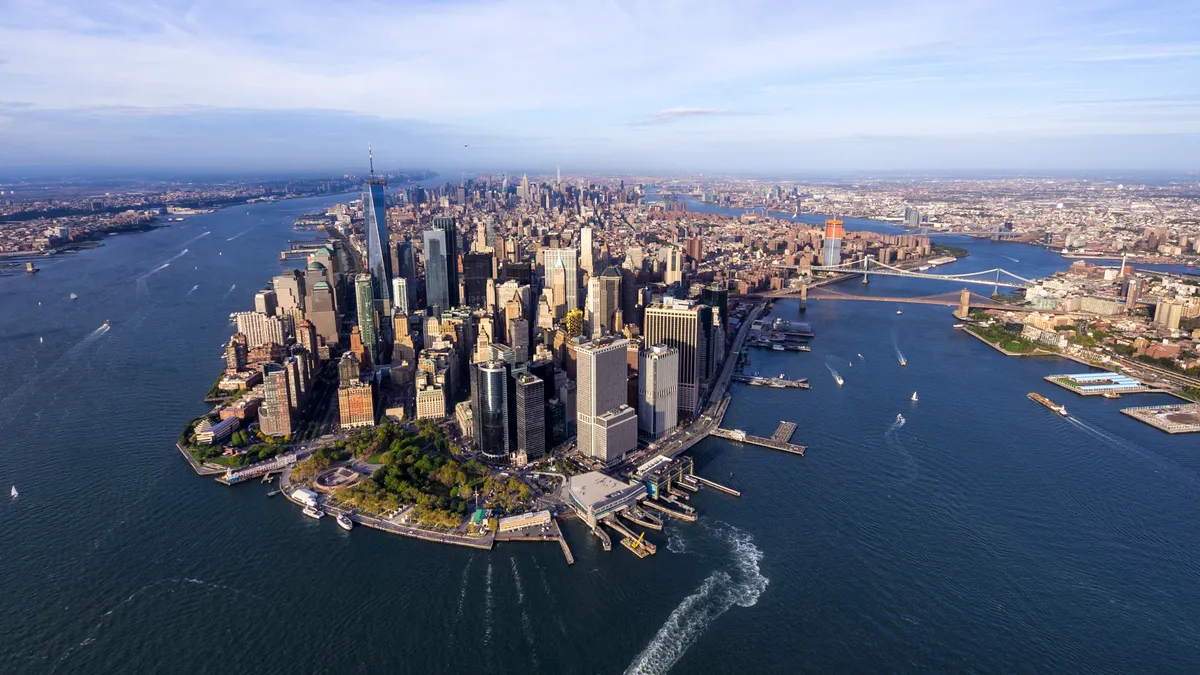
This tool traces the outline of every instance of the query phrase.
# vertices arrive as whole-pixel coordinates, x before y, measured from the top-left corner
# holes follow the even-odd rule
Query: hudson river
[[[217,373],[230,312],[252,307],[252,293],[276,273],[294,215],[345,199],[331,197],[232,208],[147,233],[109,238],[102,248],[44,262],[41,274],[0,278],[0,486],[17,485],[21,498],[0,505],[0,671],[18,673],[546,673],[927,672],[1191,673],[1200,661],[1200,446],[1194,437],[1171,437],[1118,414],[1120,406],[1165,403],[1160,394],[1084,400],[1041,380],[1048,374],[1082,369],[1068,360],[1007,358],[954,328],[948,307],[812,300],[805,316],[817,333],[811,354],[752,350],[750,370],[812,379],[811,391],[736,387],[725,426],[769,436],[780,419],[799,423],[795,441],[810,446],[805,458],[709,439],[695,450],[698,473],[743,490],[741,500],[706,490],[693,499],[703,518],[650,535],[660,554],[640,561],[619,546],[606,554],[578,524],[566,527],[578,563],[569,568],[553,544],[507,544],[488,554],[310,520],[257,483],[230,488],[195,476],[172,445],[184,421],[206,409],[200,400]],[[951,239],[974,254],[940,271],[959,272],[1001,266],[1029,278],[1065,268],[1067,262],[1036,247]],[[955,284],[876,277],[868,287],[846,283],[837,290],[897,296],[958,291]],[[1032,390],[1065,404],[1075,418],[1066,420],[1025,399]],[[783,301],[773,315],[800,318],[796,302]],[[835,388],[830,368],[846,379]]]

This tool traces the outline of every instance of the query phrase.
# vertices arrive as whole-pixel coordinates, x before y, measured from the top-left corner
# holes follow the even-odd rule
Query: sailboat
[[[44,342],[44,337],[39,337],[39,344],[45,343]]]
[[[78,298],[77,294],[76,294],[72,292],[69,297],[70,297],[71,300],[77,300]]]
[[[13,500],[17,499],[19,496],[19,494],[14,484],[11,488],[11,489],[10,493]]]
[[[912,395],[910,400],[913,402],[917,402],[918,401],[918,397],[917,392],[914,391]]]

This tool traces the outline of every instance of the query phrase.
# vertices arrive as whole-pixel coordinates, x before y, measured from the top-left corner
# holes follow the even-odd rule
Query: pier
[[[280,471],[296,461],[296,456],[291,453],[279,456],[275,459],[245,468],[239,471],[228,471],[222,476],[216,481],[226,485],[233,485],[248,479]]]
[[[807,379],[791,380],[784,378],[752,376],[748,376],[743,374],[736,374],[731,377],[733,381],[747,384],[753,386],[768,386],[774,388],[786,388],[809,389],[810,385],[807,381]]]
[[[734,489],[717,483],[697,475],[693,474],[690,476],[699,483],[712,488],[726,493],[739,498],[741,495],[740,491]]]
[[[635,508],[630,508],[619,511],[618,515],[635,524],[653,530],[660,531],[664,528],[662,520],[652,515]]]
[[[650,554],[656,553],[656,547],[651,543],[645,540],[643,535],[637,534],[620,523],[615,518],[608,516],[601,520],[602,523],[627,538],[633,541],[638,541],[640,538],[642,543],[638,544],[638,548],[643,548]]]
[[[607,533],[598,525],[590,530],[600,539],[604,551],[611,551],[612,546],[611,541]]]
[[[1161,406],[1149,406],[1126,408],[1119,410],[1124,414],[1156,428],[1169,434],[1196,433],[1200,432],[1200,404],[1177,404]]]
[[[657,500],[649,499],[642,502],[642,506],[657,510],[671,517],[690,522],[698,520],[693,509],[684,505],[676,504],[671,505],[678,506],[689,509],[690,513],[683,510],[677,510],[665,506]]]
[[[780,422],[779,426],[770,438],[751,435],[740,429],[729,430],[721,428],[714,429],[711,434],[718,437],[742,443],[755,445],[803,456],[805,451],[805,446],[791,443],[790,439],[794,432],[797,425],[791,422]]]

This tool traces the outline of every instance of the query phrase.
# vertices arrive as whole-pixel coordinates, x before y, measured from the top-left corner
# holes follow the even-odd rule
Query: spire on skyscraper
[[[370,170],[370,178],[374,180],[373,161],[373,155],[372,146],[369,141],[368,149]]]

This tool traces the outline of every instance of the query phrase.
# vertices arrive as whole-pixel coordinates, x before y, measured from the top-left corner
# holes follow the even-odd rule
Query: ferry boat
[[[1052,410],[1065,417],[1069,416],[1065,406],[1055,404],[1048,399],[1038,393],[1030,392],[1028,398]]]
[[[785,349],[783,345],[776,344],[771,347],[773,351],[785,351]]]
[[[325,514],[321,509],[310,506],[308,506],[303,509],[303,514],[311,518],[319,519],[325,516]]]
[[[338,514],[336,517],[337,524],[344,530],[349,531],[353,528],[354,524],[352,520],[344,514]]]
[[[964,328],[965,325],[962,323],[957,323],[952,325],[952,327],[956,329],[960,329]]]

